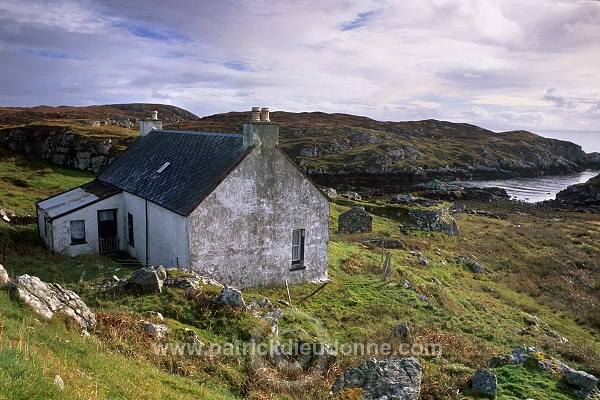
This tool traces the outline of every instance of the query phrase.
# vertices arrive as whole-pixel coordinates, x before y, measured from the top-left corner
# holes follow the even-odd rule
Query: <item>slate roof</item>
[[[138,139],[97,177],[98,180],[157,204],[178,214],[188,216],[239,163],[251,149],[243,147],[243,135],[214,133],[170,131],[161,130],[152,132]]]
[[[89,205],[122,192],[120,189],[97,180],[95,180],[76,188],[41,201],[37,203],[38,207],[44,210],[46,216],[51,220]]]

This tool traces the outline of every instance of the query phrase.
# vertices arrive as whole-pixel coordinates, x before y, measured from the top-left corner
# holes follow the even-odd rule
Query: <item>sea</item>
[[[599,174],[600,171],[593,171],[589,170],[579,173],[554,176],[548,176],[532,178],[517,178],[500,180],[468,181],[459,183],[466,186],[489,187],[499,187],[505,189],[512,199],[531,203],[554,199],[557,193],[571,185],[584,182]]]
[[[469,186],[489,187],[494,186],[504,188],[513,199],[528,202],[537,202],[552,199],[554,199],[557,193],[571,185],[584,182],[599,174],[600,171],[590,171],[580,173],[556,176],[548,176],[532,178],[517,178],[513,179],[460,182],[462,184]],[[530,131],[544,137],[558,139],[572,142],[581,146],[586,153],[596,152],[600,152],[600,131],[569,131],[547,130],[537,130],[527,129]]]

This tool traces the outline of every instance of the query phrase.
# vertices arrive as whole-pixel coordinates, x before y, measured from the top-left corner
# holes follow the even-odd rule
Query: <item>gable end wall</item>
[[[193,269],[200,273],[209,275],[223,283],[240,287],[280,285],[286,281],[296,283],[311,281],[321,281],[327,279],[327,258],[329,227],[329,202],[289,161],[278,149],[255,148],[244,160],[203,202],[189,217],[190,262]],[[290,272],[292,236],[293,229],[305,229],[305,269]]]

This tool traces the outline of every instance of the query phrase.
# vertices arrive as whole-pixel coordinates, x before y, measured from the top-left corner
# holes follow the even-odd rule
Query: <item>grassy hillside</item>
[[[468,398],[467,382],[477,368],[485,366],[489,357],[519,346],[535,346],[575,367],[600,376],[600,263],[600,215],[541,211],[525,205],[467,204],[468,208],[483,209],[503,216],[503,220],[467,214],[457,216],[462,236],[448,237],[438,233],[404,230],[398,208],[383,199],[363,203],[339,199],[332,205],[329,274],[332,282],[308,300],[300,301],[319,287],[311,283],[290,287],[291,308],[279,300],[288,301],[286,288],[250,289],[243,292],[247,302],[268,298],[285,312],[279,328],[281,340],[289,338],[345,344],[386,343],[395,324],[407,321],[412,331],[411,345],[441,344],[441,354],[417,352],[424,369],[422,399]],[[94,255],[72,258],[50,253],[39,244],[35,225],[12,226],[0,225],[9,242],[5,265],[11,276],[27,273],[64,284],[77,292],[98,314],[99,324],[90,338],[83,338],[66,319],[43,320],[5,291],[0,291],[0,398],[123,398],[290,399],[323,398],[337,374],[360,363],[368,355],[354,354],[341,355],[327,371],[279,370],[265,360],[239,355],[199,356],[156,355],[138,323],[147,311],[161,311],[173,332],[182,328],[193,329],[204,343],[244,342],[265,329],[264,323],[247,312],[215,306],[210,300],[219,290],[209,286],[191,295],[169,287],[161,294],[145,296],[124,296],[98,292],[91,283],[114,276],[127,277],[131,270],[115,261]],[[14,210],[32,210],[34,200],[85,181],[90,175],[79,175],[73,170],[52,169],[46,173],[47,183],[36,183],[38,169],[48,168],[17,157],[4,163],[4,181],[23,180],[28,190],[14,196]],[[516,366],[506,366],[496,370],[500,378],[498,398],[573,399],[570,389],[549,374]],[[338,215],[356,203],[364,206],[375,215],[372,234],[336,234]],[[381,248],[365,240],[384,237],[401,241],[404,247],[391,250],[392,273],[386,282],[380,281],[383,270]],[[460,255],[475,255],[488,272],[476,275],[457,260]],[[543,329],[531,329],[534,314],[569,342],[562,342]],[[61,394],[52,382],[58,373],[67,385]],[[419,251],[429,262],[425,267],[411,251]],[[85,283],[78,288],[76,281],[85,269]],[[429,304],[417,296],[427,296]]]

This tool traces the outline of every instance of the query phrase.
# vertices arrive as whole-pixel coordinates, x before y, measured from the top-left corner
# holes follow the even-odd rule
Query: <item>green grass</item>
[[[329,276],[332,282],[308,300],[299,301],[318,287],[315,283],[291,286],[292,309],[278,301],[288,299],[285,287],[247,289],[243,292],[247,303],[266,297],[285,311],[279,327],[280,339],[297,338],[310,342],[347,343],[386,343],[392,328],[401,321],[409,322],[412,333],[411,344],[441,343],[443,354],[418,354],[424,368],[422,399],[462,398],[475,369],[486,366],[490,357],[518,346],[535,346],[576,368],[600,375],[599,293],[600,215],[544,212],[529,207],[471,203],[467,206],[507,215],[505,221],[470,215],[457,216],[462,236],[448,237],[439,233],[415,231],[400,233],[406,221],[406,208],[379,200],[360,202],[342,200],[331,205],[331,240],[329,246]],[[5,266],[11,276],[29,273],[47,281],[59,282],[76,291],[98,314],[101,322],[92,338],[84,339],[61,318],[47,322],[0,290],[0,396],[39,398],[225,398],[282,399],[323,398],[337,374],[360,363],[368,355],[354,354],[340,356],[327,374],[298,384],[299,375],[278,371],[268,364],[258,367],[246,356],[225,356],[214,359],[191,357],[156,357],[137,323],[147,311],[161,311],[171,329],[192,328],[204,343],[246,341],[266,328],[249,313],[214,305],[210,300],[220,289],[209,286],[192,295],[169,287],[160,294],[133,297],[92,289],[89,281],[128,276],[131,270],[110,259],[94,255],[71,258],[46,251],[37,237],[37,226],[2,226],[9,243]],[[12,156],[0,163],[13,187],[28,186],[29,192],[16,195],[17,209],[31,209],[34,199],[49,195],[52,188],[65,190],[88,178],[52,166],[47,178],[52,184],[33,184],[37,162]],[[499,379],[499,398],[571,399],[570,393],[550,375],[513,366],[495,369]],[[337,234],[337,217],[354,204],[361,204],[374,214],[372,234]],[[400,240],[406,248],[390,250],[392,273],[385,284],[380,278],[383,270],[381,248],[364,240],[383,237]],[[519,333],[531,319],[527,314],[534,314],[571,342],[565,345],[543,335],[532,336]],[[475,254],[489,273],[475,274],[456,261],[459,255]],[[66,381],[67,389],[61,394],[52,383],[56,373]],[[419,250],[430,262],[424,267],[408,250]],[[83,270],[86,274],[83,286],[75,285]],[[417,294],[429,297],[432,306],[417,298]],[[402,285],[402,280],[410,281],[410,290]]]
[[[95,177],[93,173],[55,165],[48,161],[35,156],[15,154],[5,148],[0,148],[0,205],[6,212],[18,215],[35,215],[35,202],[91,181]]]
[[[221,385],[211,380],[201,381],[186,378],[164,371],[142,357],[124,355],[112,350],[101,340],[94,336],[84,337],[61,317],[48,321],[36,316],[19,302],[9,298],[9,293],[3,290],[0,294],[0,399],[80,399],[103,398],[126,399],[138,398],[151,399],[195,399],[199,398],[222,399],[233,399],[238,398]],[[55,375],[59,375],[65,383],[65,390],[61,393],[53,383]]]

